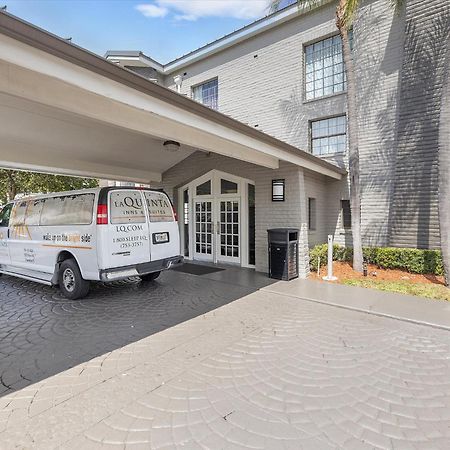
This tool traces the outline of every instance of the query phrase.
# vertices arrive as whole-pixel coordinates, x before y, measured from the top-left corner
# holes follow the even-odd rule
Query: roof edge
[[[184,66],[188,65],[233,46],[238,43],[264,32],[302,15],[306,14],[323,6],[331,2],[333,0],[319,0],[310,5],[304,4],[300,6],[296,3],[287,6],[277,11],[267,15],[255,21],[198,48],[167,63],[163,64],[146,55],[141,51],[127,50],[122,52],[115,50],[110,50],[106,52],[105,57],[112,59],[116,56],[119,60],[120,57],[142,59],[142,57],[148,60],[149,65],[160,71],[163,75],[168,75]]]
[[[149,67],[153,68],[161,73],[164,73],[164,66],[160,63],[152,58],[146,55],[141,51],[127,50],[123,51],[115,50],[109,50],[105,53],[104,58],[113,62],[117,62],[121,61],[125,64],[127,60],[131,61],[140,62],[145,67]]]
[[[296,2],[281,9],[256,20],[249,24],[198,48],[163,65],[165,75],[169,74],[178,69],[206,57],[226,49],[242,41],[264,32],[281,24],[308,13],[321,7],[331,2],[333,0],[317,0],[309,4],[306,2],[301,4]]]

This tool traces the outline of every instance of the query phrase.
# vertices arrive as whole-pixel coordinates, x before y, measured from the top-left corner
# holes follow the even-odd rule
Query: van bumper
[[[101,281],[113,281],[134,276],[138,276],[169,269],[174,266],[182,263],[184,258],[181,255],[177,256],[166,258],[160,260],[114,268],[100,270],[99,277]]]

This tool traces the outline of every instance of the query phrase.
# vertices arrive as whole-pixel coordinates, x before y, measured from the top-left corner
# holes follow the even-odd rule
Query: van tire
[[[74,259],[67,259],[61,263],[58,276],[59,288],[64,297],[73,300],[84,298],[89,293],[90,285],[89,281],[83,279],[77,263]]]
[[[161,272],[160,271],[156,271],[158,272],[155,272],[143,275],[140,276],[141,280],[146,282],[150,282],[156,280],[159,276]]]

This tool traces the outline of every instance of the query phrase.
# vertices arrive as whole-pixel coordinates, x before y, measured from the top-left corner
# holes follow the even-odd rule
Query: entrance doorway
[[[216,198],[202,199],[194,198],[194,218],[195,222],[194,226],[195,230],[194,235],[194,259],[222,262],[240,263],[240,243],[241,239],[240,214],[240,198],[232,198],[224,200]]]
[[[213,170],[179,189],[179,200],[183,206],[183,214],[181,230],[184,256],[188,259],[218,263],[228,263],[237,264],[247,267],[254,267],[254,212],[254,185],[253,181],[215,170]]]

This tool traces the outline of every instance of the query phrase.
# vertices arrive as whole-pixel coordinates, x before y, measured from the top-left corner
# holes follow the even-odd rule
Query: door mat
[[[196,264],[185,263],[181,265],[174,267],[172,270],[190,274],[197,275],[204,275],[225,270],[225,269],[209,266],[200,265]]]

